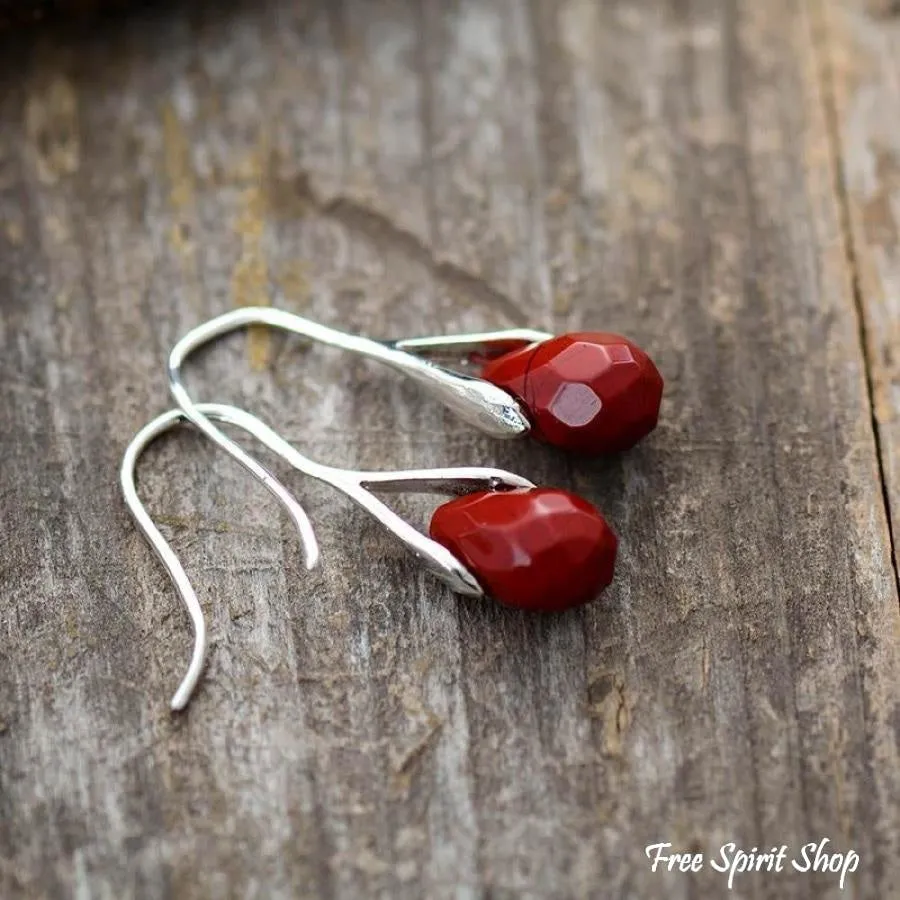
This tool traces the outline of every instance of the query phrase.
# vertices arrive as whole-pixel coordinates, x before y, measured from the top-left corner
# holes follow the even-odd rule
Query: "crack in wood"
[[[884,445],[879,421],[875,374],[860,267],[850,208],[851,201],[845,175],[845,158],[836,93],[836,74],[831,55],[834,49],[826,12],[820,5],[812,3],[810,13],[818,38],[813,40],[813,52],[817,53],[826,124],[826,136],[830,146],[832,175],[837,203],[842,244],[851,280],[852,301],[857,323],[859,346],[863,363],[865,386],[888,538],[895,588],[900,599],[900,574],[888,470],[887,449]]]

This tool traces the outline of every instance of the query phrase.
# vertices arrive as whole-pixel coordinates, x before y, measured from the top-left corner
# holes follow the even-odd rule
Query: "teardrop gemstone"
[[[534,611],[557,612],[591,602],[612,581],[617,549],[617,538],[601,514],[583,498],[562,490],[547,488],[529,488],[506,491],[477,492],[449,501],[436,509],[430,525],[430,536],[451,551],[476,577],[487,594],[506,605]]]
[[[628,449],[652,431],[657,424],[663,390],[663,379],[649,356],[635,344],[620,335],[597,332],[567,334],[504,354],[486,363],[481,376],[509,392],[525,407],[531,421],[533,436],[564,449],[594,454],[610,453]]]

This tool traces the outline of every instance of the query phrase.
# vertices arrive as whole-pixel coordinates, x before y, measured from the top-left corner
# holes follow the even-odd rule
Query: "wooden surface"
[[[900,509],[900,9],[885,0],[315,0],[184,7],[103,26],[88,37],[45,33],[4,47],[0,68],[0,897],[7,898],[761,898],[892,898],[900,881],[900,617],[888,511]],[[189,432],[159,443],[140,466],[140,490],[193,576],[211,626],[212,650],[202,687],[185,716],[166,709],[190,652],[190,630],[169,582],[128,518],[117,489],[117,465],[131,434],[168,404],[162,361],[186,328],[238,304],[267,302],[375,336],[516,325],[622,330],[651,351],[668,380],[661,427],[639,449],[612,461],[589,461],[478,437],[387,371],[263,333],[229,338],[191,368],[197,396],[242,403],[322,460],[366,467],[490,463],[582,493],[604,510],[622,538],[617,580],[599,604],[561,617],[536,619],[450,596],[367,518],[331,491],[282,472],[307,503],[323,546],[324,566],[306,574],[296,536],[265,491]],[[842,893],[834,876],[788,872],[738,877],[733,893],[708,865],[697,876],[651,873],[643,848],[656,840],[714,855],[721,844],[798,846],[824,838],[861,856]],[[424,524],[427,499],[399,504]]]

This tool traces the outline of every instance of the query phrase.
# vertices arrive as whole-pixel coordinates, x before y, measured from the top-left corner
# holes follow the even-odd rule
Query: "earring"
[[[259,476],[239,449],[219,432],[198,419],[181,377],[181,369],[189,354],[216,337],[249,325],[266,325],[383,362],[415,380],[460,417],[490,435],[505,439],[529,434],[563,449],[595,454],[626,451],[656,427],[663,390],[663,379],[649,356],[629,339],[610,333],[575,333],[555,337],[545,332],[528,329],[386,341],[351,335],[281,310],[263,307],[230,311],[192,330],[173,348],[167,365],[172,394],[187,416],[212,439]],[[469,369],[481,365],[481,377],[445,367],[450,360]]]
[[[656,427],[665,382],[652,360],[640,347],[621,335],[604,332],[581,332],[556,336],[540,331],[519,329],[489,333],[392,341],[391,346],[434,361],[455,362],[480,369],[480,379],[499,387],[514,397],[528,418],[531,436],[556,447],[585,454],[600,455],[628,450]]]
[[[163,563],[190,616],[194,631],[194,646],[189,667],[170,704],[174,711],[185,708],[201,674],[207,650],[205,621],[199,601],[179,560],[142,505],[135,487],[135,466],[142,452],[153,440],[182,421],[209,423],[207,428],[231,443],[212,423],[212,419],[236,426],[256,439],[297,470],[341,490],[394,534],[427,568],[459,594],[474,597],[491,596],[508,605],[536,611],[559,611],[591,601],[612,581],[618,539],[598,511],[581,498],[561,490],[537,487],[525,478],[499,469],[471,467],[378,472],[334,468],[309,459],[255,416],[229,405],[190,402],[190,410],[172,410],[151,421],[135,436],[126,451],[119,475],[123,494],[136,523]],[[369,492],[371,488],[389,492],[432,492],[455,497],[435,510],[428,538]],[[259,478],[288,510],[301,535],[308,570],[314,567],[319,557],[314,530],[301,506],[273,476]]]
[[[281,489],[272,473],[217,427],[189,395],[182,378],[183,364],[193,352],[221,335],[252,325],[266,325],[383,362],[415,380],[465,420],[494,436],[510,439],[532,431],[532,421],[523,409],[530,397],[539,436],[560,438],[564,433],[547,422],[562,422],[560,409],[566,410],[570,429],[586,428],[586,433],[569,443],[624,446],[656,425],[663,382],[650,358],[626,339],[608,334],[553,336],[529,329],[384,342],[346,333],[271,307],[233,309],[191,330],[171,350],[167,367],[170,391],[186,418],[277,495]],[[615,538],[592,505],[558,490],[552,496],[531,492],[517,497],[474,496],[446,505],[432,521],[432,535],[478,571],[490,594],[505,603],[532,609],[565,609],[591,600],[601,588],[587,574],[579,575],[579,560],[591,558],[590,547],[604,547],[603,558],[615,561]],[[531,564],[513,566],[503,546],[515,543],[528,558],[542,559],[541,548],[559,543],[561,535],[571,536],[576,551],[565,589],[543,577],[531,580]],[[493,374],[498,383],[440,366],[427,357],[488,360],[485,374]],[[298,457],[282,444],[286,459],[315,478],[322,468],[308,460],[297,466]],[[552,372],[564,379],[548,402],[549,388],[533,373]],[[608,406],[623,417],[614,427],[601,415]],[[612,578],[612,562],[602,570],[604,587]],[[350,495],[357,489],[330,481]],[[585,410],[599,410],[592,421]],[[564,380],[585,377],[590,382]],[[535,569],[550,564],[534,562]],[[500,575],[508,569],[519,574]]]

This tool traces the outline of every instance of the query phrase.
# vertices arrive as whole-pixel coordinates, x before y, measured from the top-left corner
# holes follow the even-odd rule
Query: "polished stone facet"
[[[535,611],[560,611],[592,601],[612,581],[617,548],[617,538],[599,512],[584,499],[562,490],[545,488],[533,488],[499,492],[477,492],[446,502],[435,511],[430,526],[431,537],[447,548],[471,570],[488,595],[507,605]]]
[[[664,381],[651,360],[639,347],[619,335],[604,333],[572,333],[502,355],[484,365],[483,377],[508,391],[524,405],[531,420],[535,436],[559,447],[589,453],[606,453],[628,449],[653,430],[657,423]]]

